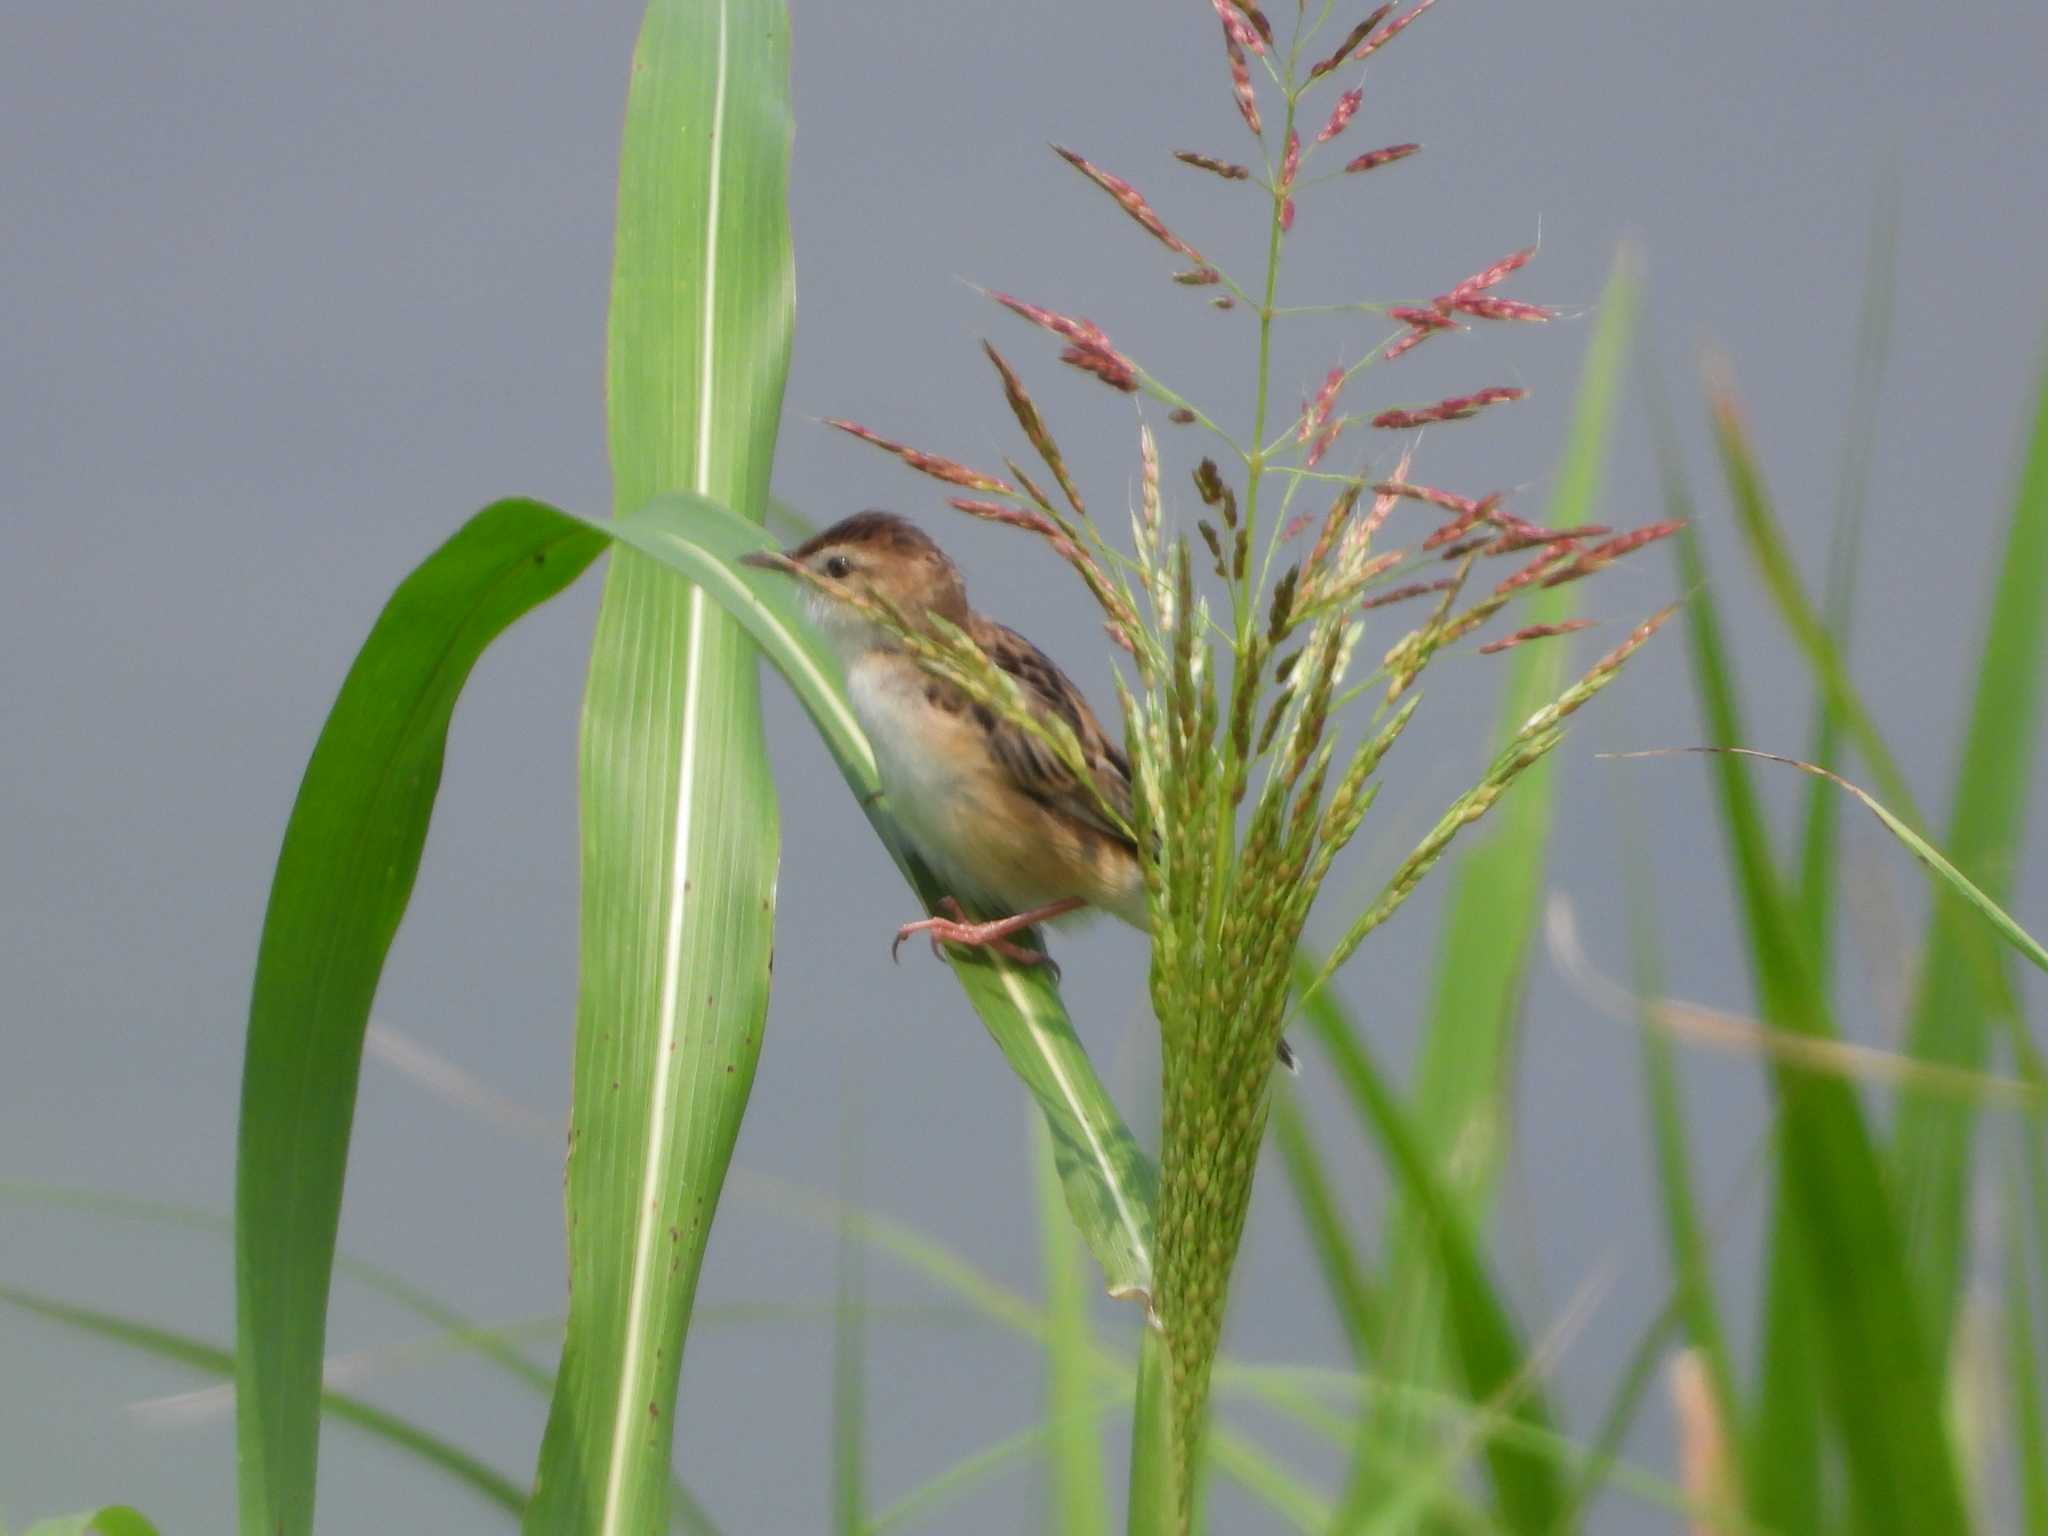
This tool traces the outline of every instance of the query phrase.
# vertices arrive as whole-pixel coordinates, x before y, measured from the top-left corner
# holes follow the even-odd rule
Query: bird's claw
[[[970,922],[956,900],[948,896],[937,903],[941,914],[905,924],[896,933],[891,949],[892,962],[898,960],[901,945],[914,934],[927,934],[935,958],[945,959],[942,943],[952,943],[966,948],[990,951],[1018,966],[1048,966],[1056,979],[1060,969],[1045,952],[1013,942],[1007,935],[1017,930],[1013,923],[1003,920],[981,923]]]

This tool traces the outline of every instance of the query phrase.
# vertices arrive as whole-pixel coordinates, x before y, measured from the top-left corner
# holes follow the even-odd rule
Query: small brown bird
[[[990,948],[1021,964],[1044,957],[1009,940],[1019,930],[1091,907],[1106,909],[1142,930],[1148,925],[1142,868],[1128,833],[1102,812],[1104,801],[1128,822],[1131,800],[1129,762],[1105,734],[1077,687],[1031,641],[971,609],[959,570],[914,523],[882,511],[851,516],[785,553],[747,555],[747,563],[771,569],[805,568],[810,610],[842,660],[852,704],[874,749],[882,788],[899,826],[951,894],[950,911],[900,928],[897,943],[920,931],[939,941]],[[1016,679],[1031,710],[1065,720],[1095,781],[1093,793],[1036,737],[921,665],[895,635],[834,594],[887,604],[912,628],[930,630],[937,617],[967,633],[995,665]],[[988,920],[969,921],[962,903]]]
[[[898,825],[948,891],[938,914],[899,927],[895,944],[923,932],[933,941],[988,948],[1019,964],[1038,964],[1046,957],[1011,940],[1022,929],[1094,908],[1108,911],[1140,930],[1150,930],[1143,869],[1129,827],[1132,794],[1129,762],[1107,736],[1076,685],[1027,638],[973,610],[956,564],[915,524],[887,512],[865,510],[785,552],[743,556],[748,565],[787,572],[802,567],[810,610],[842,661],[852,704],[874,751],[881,784]],[[1072,732],[1094,785],[1092,790],[1043,742],[918,662],[900,638],[854,606],[860,598],[882,601],[910,627],[936,634],[935,617],[963,630],[996,666],[1017,680],[1029,708],[1044,718],[1061,718]],[[1292,1069],[1293,1053],[1283,1040],[1280,1059]]]

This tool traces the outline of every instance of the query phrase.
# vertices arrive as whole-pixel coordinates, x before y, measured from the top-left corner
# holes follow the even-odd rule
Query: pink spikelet
[[[1447,297],[1450,304],[1454,305],[1496,285],[1526,265],[1536,255],[1536,248],[1532,246],[1515,252],[1490,266],[1458,283]]]
[[[1502,580],[1494,590],[1493,596],[1503,598],[1537,581],[1564,560],[1576,553],[1580,546],[1574,540],[1566,539],[1544,549],[1537,557]]]
[[[1397,504],[1400,497],[1381,486],[1375,488],[1375,500],[1367,515],[1356,527],[1361,540],[1369,542]],[[1413,442],[1404,447],[1402,456],[1395,469],[1393,479],[1394,483],[1404,483],[1413,457]]]
[[[1594,620],[1580,618],[1553,623],[1528,626],[1505,637],[1483,644],[1478,648],[1481,655],[1496,654],[1534,640],[1573,633],[1593,626]]]
[[[1256,54],[1263,54],[1266,44],[1250,21],[1231,0],[1211,0],[1226,34],[1232,42]]]
[[[1226,180],[1247,180],[1250,174],[1247,167],[1191,151],[1178,150],[1174,152],[1175,158],[1191,166],[1208,171]]]
[[[1279,224],[1283,234],[1292,230],[1295,214],[1295,204],[1291,192],[1301,164],[1301,141],[1298,132],[1290,127],[1278,181],[1277,190],[1282,199]]]
[[[1594,573],[1634,550],[1677,533],[1685,526],[1683,520],[1668,520],[1628,531],[1582,552],[1570,564],[1547,574],[1540,583],[1546,588],[1564,584]]]
[[[1228,56],[1236,102],[1241,115],[1255,138],[1262,137],[1263,130],[1244,50],[1230,33],[1229,24],[1225,21],[1226,51]]]
[[[1359,155],[1345,165],[1344,170],[1346,174],[1364,173],[1405,158],[1419,151],[1420,143],[1403,143],[1388,146]]]
[[[1454,576],[1403,585],[1367,599],[1361,606],[1365,609],[1375,609],[1434,592],[1443,592],[1452,590],[1459,584],[1460,578]]]
[[[1438,549],[1460,538],[1478,523],[1492,518],[1500,502],[1500,495],[1496,493],[1476,502],[1469,502],[1456,516],[1433,531],[1424,539],[1421,548],[1425,551]]]
[[[1481,504],[1470,498],[1429,486],[1396,481],[1381,481],[1372,486],[1376,495],[1413,499],[1455,514],[1475,513]],[[1498,496],[1488,499],[1498,502]]]
[[[1327,121],[1316,137],[1316,143],[1325,143],[1344,131],[1362,102],[1362,89],[1353,89],[1345,92],[1338,98]]]
[[[1007,482],[936,455],[931,455],[887,439],[852,421],[833,418],[824,423],[900,458],[908,467],[951,484],[991,493],[1014,495],[1016,491]]]
[[[1450,397],[1429,406],[1413,409],[1394,409],[1382,412],[1371,423],[1377,428],[1395,430],[1470,418],[1489,405],[1525,399],[1526,391],[1517,387],[1491,386],[1467,395]]]
[[[1393,8],[1391,2],[1380,6],[1354,27],[1339,46],[1329,55],[1311,67],[1308,78],[1312,81],[1342,66],[1360,44],[1366,39]]]
[[[1320,427],[1328,421],[1336,399],[1348,376],[1347,371],[1341,367],[1333,367],[1328,373],[1315,399],[1313,406],[1313,418],[1315,426]]]
[[[1061,351],[1060,360],[1097,377],[1112,387],[1126,393],[1134,393],[1140,388],[1133,365],[1112,349],[1088,344],[1077,344]]]
[[[1480,295],[1468,295],[1452,299],[1452,306],[1456,311],[1480,319],[1531,322],[1545,322],[1555,317],[1556,311],[1548,307],[1514,300]]]
[[[1131,219],[1168,248],[1195,263],[1199,274],[1212,271],[1199,252],[1167,227],[1142,195],[1128,182],[1098,167],[1076,152],[1054,144],[1054,152],[1108,194]],[[1202,280],[1215,281],[1213,275]]]
[[[1106,383],[1126,393],[1135,392],[1139,387],[1135,365],[1114,348],[1100,328],[1084,318],[1069,317],[999,292],[991,292],[990,297],[1021,317],[1073,343],[1060,354],[1061,360],[1096,376]]]
[[[1320,463],[1343,430],[1348,424],[1349,418],[1340,418],[1322,431],[1310,448],[1305,459],[1305,467],[1314,468]]]
[[[949,504],[954,508],[975,517],[1019,528],[1064,543],[1053,524],[1039,513],[1025,509],[989,501],[969,498],[951,498]]]
[[[1392,20],[1366,40],[1356,53],[1355,60],[1361,62],[1403,32],[1434,4],[1436,0],[1419,0],[1410,9]]]

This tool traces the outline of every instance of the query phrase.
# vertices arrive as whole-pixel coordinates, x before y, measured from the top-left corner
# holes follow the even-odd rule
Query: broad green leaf
[[[516,1516],[526,1505],[525,1490],[480,1460],[405,1419],[343,1392],[323,1392],[315,1399],[318,1410],[401,1449],[465,1485],[496,1506]],[[233,1354],[188,1336],[15,1287],[0,1285],[0,1300],[58,1324],[221,1379],[237,1379]],[[127,1536],[123,1531],[109,1530],[104,1536]]]
[[[2044,665],[2048,665],[2048,405],[2048,353],[2044,353],[2035,410],[2005,539],[1994,560],[1989,615],[1951,805],[1945,852],[1994,905],[2011,899],[2029,796],[2036,787]],[[1960,891],[1936,894],[1907,1031],[1907,1051],[1916,1058],[1975,1068],[1985,1065],[1994,1020],[2017,1017],[2002,965],[1965,905],[1977,905]],[[1896,1136],[1898,1172],[1937,1317],[1945,1320],[1953,1306],[1967,1249],[1971,1153],[1975,1117],[1968,1105],[1903,1104]]]
[[[757,1064],[768,998],[779,827],[762,736],[753,644],[712,598],[643,560],[610,565],[592,648],[580,740],[581,944],[567,1204],[570,1312],[526,1530],[637,1533],[667,1526],[676,1395],[688,1323],[711,1225]],[[780,0],[652,0],[634,50],[623,135],[608,342],[607,397],[615,513],[627,514],[671,490],[712,498],[757,524],[764,518],[793,325],[794,277],[786,200],[791,135],[787,12]]]
[[[534,503],[504,502],[479,514],[400,585],[353,664],[312,754],[280,851],[258,955],[245,1054],[238,1144],[236,1221],[238,1462],[242,1528],[254,1536],[311,1529],[326,1307],[363,1035],[376,982],[412,887],[438,782],[449,718],[464,680],[483,648],[512,621],[571,582],[604,547],[601,537]]]
[[[1099,1404],[1091,1358],[1094,1349],[1090,1313],[1093,1290],[1072,1222],[1066,1211],[1050,1137],[1041,1117],[1032,1116],[1032,1160],[1046,1288],[1049,1332],[1045,1348],[1045,1429],[1049,1449],[1046,1524],[1049,1536],[1108,1536],[1109,1518],[1098,1419]]]
[[[1779,1148],[1793,1219],[1780,1225],[1800,1245],[1812,1284],[1826,1299],[1811,1312],[1827,1401],[1840,1431],[1853,1527],[1861,1533],[1964,1531],[1969,1527],[1942,1414],[1941,1372],[1925,1338],[1908,1271],[1898,1218],[1856,1092],[1848,1083],[1773,1059],[1769,1063],[1780,1123]],[[1739,757],[1716,755],[1724,827],[1741,903],[1761,1014],[1772,1026],[1826,1039],[1837,1033],[1806,949],[1804,933],[1780,884],[1755,790]],[[1696,532],[1677,540],[1679,571],[1689,593],[1688,619],[1707,732],[1727,742],[1735,729],[1733,684]],[[1777,1523],[1757,1467],[1745,1479],[1760,1519]]]
[[[614,538],[652,558],[633,562],[691,578],[741,621],[790,680],[861,798],[875,786],[872,757],[825,658],[798,623],[787,585],[763,576],[757,592],[731,563],[762,540],[758,530],[706,502],[679,497],[618,522],[590,524],[530,501],[486,507],[402,584],[360,653],[317,745],[284,845],[263,940],[247,1061],[237,1237],[242,1337],[253,1342],[239,1378],[268,1408],[239,1415],[251,1507],[288,1507],[275,1491],[297,1486],[301,1517],[309,1517],[324,1316],[349,1117],[374,985],[417,869],[454,698],[482,646],[519,614],[567,585]],[[1103,1088],[1045,976],[966,960],[958,968],[985,1023],[1038,1101],[1052,1131],[1068,1203],[1114,1290],[1142,1294],[1148,1281],[1152,1171]],[[887,841],[900,850],[883,808],[869,806]]]

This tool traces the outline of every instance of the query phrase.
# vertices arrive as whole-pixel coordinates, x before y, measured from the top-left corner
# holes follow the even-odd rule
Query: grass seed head
[[[1488,405],[1517,401],[1526,397],[1526,390],[1517,387],[1493,386],[1462,396],[1449,397],[1429,406],[1412,409],[1390,409],[1374,417],[1372,423],[1376,428],[1396,430],[1471,418]]]
[[[1323,127],[1316,135],[1316,143],[1326,143],[1344,131],[1362,102],[1362,89],[1351,89],[1340,95]]]
[[[1343,169],[1345,174],[1357,174],[1367,172],[1408,157],[1419,151],[1422,146],[1413,142],[1390,145],[1361,154],[1346,164]]]
[[[825,424],[871,444],[901,459],[908,467],[945,482],[990,493],[1015,495],[1014,488],[1001,480],[940,456],[925,453],[885,438],[850,420],[828,418]]]
[[[1581,618],[1552,623],[1531,625],[1500,639],[1481,645],[1478,650],[1481,655],[1496,654],[1535,640],[1573,633],[1593,626],[1594,620]]]
[[[1392,2],[1380,6],[1355,25],[1336,49],[1311,67],[1308,77],[1312,81],[1341,67],[1393,9]]]
[[[1225,27],[1226,52],[1229,61],[1235,98],[1241,116],[1255,138],[1262,138],[1263,130],[1244,49],[1230,31],[1230,25],[1226,18]]]
[[[1226,180],[1242,181],[1249,178],[1250,173],[1247,167],[1191,151],[1179,150],[1174,152],[1175,158],[1191,166],[1208,171]]]

